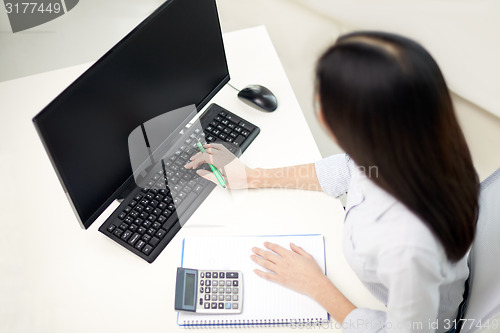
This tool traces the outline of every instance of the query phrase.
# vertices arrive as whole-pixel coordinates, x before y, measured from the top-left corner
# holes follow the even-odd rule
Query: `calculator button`
[[[238,278],[238,273],[236,272],[227,272],[226,274],[226,278],[229,278],[227,279],[232,278],[230,279],[234,278]]]
[[[206,293],[210,293],[211,292],[211,288],[210,287],[206,287],[205,290]]]
[[[203,305],[203,298],[200,298],[199,300],[199,304],[202,305]]]
[[[238,303],[232,303],[232,309],[238,309]]]
[[[210,299],[210,295],[209,294],[205,294],[204,298],[205,298],[206,301],[209,301]]]
[[[212,274],[212,278],[216,279],[217,277],[218,279],[218,272],[213,272]]]
[[[220,302],[218,304],[218,308],[220,309],[224,309],[224,303]]]
[[[218,288],[216,287],[212,287],[212,293],[217,293],[218,292]]]
[[[211,308],[210,307],[210,303],[208,302],[207,302],[204,304],[204,308],[207,309]]]
[[[230,302],[226,302],[225,305],[225,309],[231,309],[231,303]]]
[[[206,284],[205,282],[206,286],[211,286],[211,280],[206,280]]]
[[[216,280],[212,281],[212,286],[218,286],[218,282],[219,281]]]
[[[201,278],[204,278],[204,272],[201,272],[200,275]]]
[[[231,300],[235,301],[238,301],[238,295],[233,295],[233,299]]]
[[[232,284],[232,282],[228,280],[226,282],[226,286],[231,286]]]
[[[233,293],[236,294],[238,293],[238,288],[233,288]]]
[[[206,272],[206,278],[211,278],[211,272]]]
[[[200,283],[201,286],[204,286],[204,280],[201,280]]]
[[[203,293],[204,292],[204,288],[202,287],[200,287],[200,293]]]
[[[217,309],[217,303],[216,302],[212,302],[211,305],[211,309]]]
[[[224,287],[220,287],[219,289],[219,293],[223,294],[225,290],[225,288]]]
[[[230,294],[231,292],[231,288],[226,288],[226,293]]]
[[[225,298],[226,301],[231,301],[231,295],[226,295]]]
[[[234,280],[233,282],[233,286],[236,287],[238,286],[238,280]]]
[[[224,301],[225,297],[224,299],[224,295],[219,295],[219,301]]]
[[[225,277],[225,273],[224,272],[220,272],[219,274],[219,278],[224,279]]]
[[[219,281],[219,286],[224,286],[225,284],[226,283],[222,280]]]
[[[212,301],[217,301],[218,298],[216,297],[218,296],[213,294],[211,298]]]

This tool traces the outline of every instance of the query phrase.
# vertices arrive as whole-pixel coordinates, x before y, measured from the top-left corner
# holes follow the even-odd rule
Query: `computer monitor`
[[[129,155],[127,138],[132,131],[143,123],[168,111],[194,104],[199,111],[229,80],[229,75],[215,0],[168,0],[109,51],[38,114],[33,121],[63,187],[82,226],[87,229],[99,215],[133,183],[132,171]],[[173,131],[180,124],[172,123],[164,132]]]

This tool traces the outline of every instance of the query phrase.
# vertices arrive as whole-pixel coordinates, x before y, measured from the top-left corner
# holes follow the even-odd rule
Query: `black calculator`
[[[187,311],[206,314],[235,314],[242,313],[243,295],[242,272],[235,270],[200,270],[178,267],[177,271],[175,301],[175,309],[178,311]]]

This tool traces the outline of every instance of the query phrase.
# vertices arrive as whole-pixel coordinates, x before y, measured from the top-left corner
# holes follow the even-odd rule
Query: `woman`
[[[455,116],[449,92],[437,64],[419,44],[397,35],[377,32],[358,32],[342,36],[318,61],[316,74],[320,121],[346,154],[332,156],[313,164],[268,170],[246,168],[246,177],[229,177],[231,165],[242,166],[240,161],[232,158],[222,145],[207,145],[207,154],[196,154],[186,168],[197,168],[201,163],[211,162],[224,169],[230,188],[252,188],[280,186],[309,189],[314,186],[336,197],[348,191],[343,248],[348,262],[363,283],[387,308],[385,312],[355,307],[326,277],[309,254],[292,243],[289,250],[274,244],[264,244],[267,249],[253,248],[252,260],[264,268],[255,272],[260,276],[315,298],[348,332],[418,331],[423,332],[437,332],[454,331],[454,320],[461,315],[460,306],[469,272],[466,260],[466,254],[474,238],[478,209],[479,184],[464,137]],[[215,181],[212,174],[199,169],[199,174]],[[282,175],[309,175],[298,179]]]

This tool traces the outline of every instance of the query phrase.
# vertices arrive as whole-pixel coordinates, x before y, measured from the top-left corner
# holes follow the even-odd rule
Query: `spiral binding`
[[[320,325],[324,322],[318,318],[303,318],[301,319],[266,319],[244,320],[234,320],[230,319],[224,320],[184,320],[181,325],[182,326],[188,328],[228,328],[251,327],[274,327],[294,325]]]

